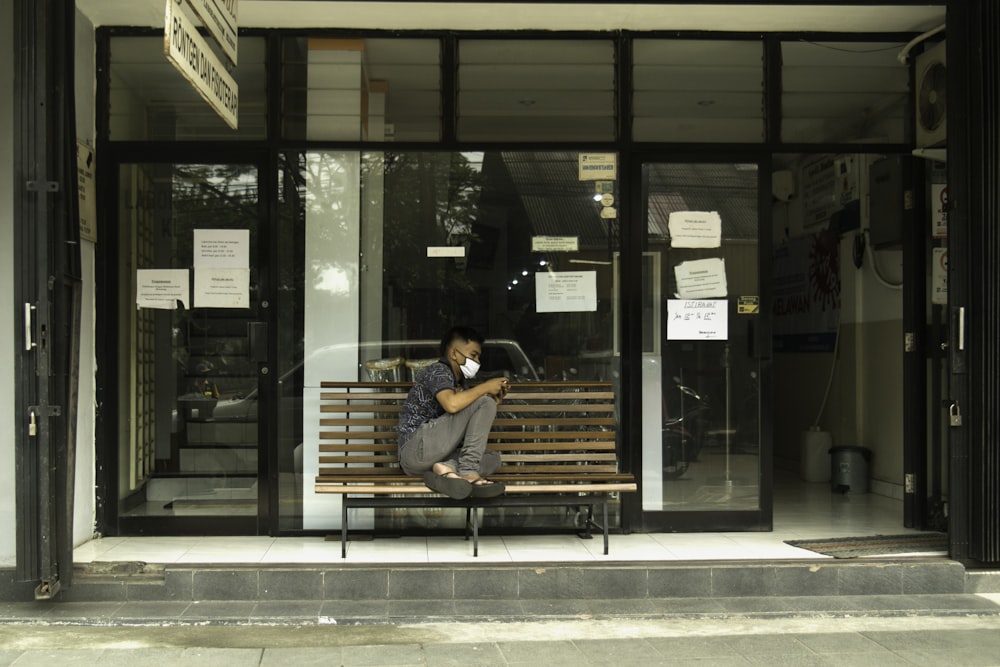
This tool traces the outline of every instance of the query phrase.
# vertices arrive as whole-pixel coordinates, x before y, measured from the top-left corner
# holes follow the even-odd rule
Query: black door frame
[[[275,304],[274,281],[275,244],[270,242],[270,236],[275,233],[273,221],[274,193],[269,176],[271,160],[267,150],[235,147],[231,144],[123,142],[107,143],[101,170],[98,174],[99,204],[107,214],[108,228],[97,247],[95,275],[97,283],[97,335],[98,347],[97,398],[99,407],[95,425],[97,466],[97,527],[104,535],[166,535],[207,534],[218,535],[277,534],[277,486],[277,473],[272,474],[275,455],[273,449],[276,413],[273,400],[277,373],[261,372],[274,357],[275,336],[267,336],[267,360],[258,362],[258,500],[256,517],[197,516],[141,518],[121,517],[118,510],[118,446],[119,401],[117,323],[122,314],[117,307],[117,279],[114,272],[119,260],[119,169],[124,164],[251,164],[258,170],[259,212],[257,237],[256,280],[259,301]],[[258,306],[258,314],[269,332],[277,326],[275,308]]]
[[[712,153],[700,152],[666,152],[662,150],[638,151],[632,154],[624,170],[623,182],[627,190],[626,222],[622,232],[623,257],[621,283],[623,357],[623,388],[631,398],[625,405],[623,413],[626,455],[622,460],[639,481],[639,492],[622,496],[622,523],[625,531],[660,532],[709,532],[770,531],[773,524],[773,436],[771,282],[772,251],[771,206],[771,154],[762,148],[743,152]],[[647,230],[646,221],[647,185],[643,169],[648,163],[729,163],[733,161],[758,164],[758,263],[760,310],[754,329],[754,348],[759,364],[760,507],[755,511],[710,511],[647,512],[642,510],[641,496],[642,370],[642,309],[640,301],[642,292],[642,253]]]

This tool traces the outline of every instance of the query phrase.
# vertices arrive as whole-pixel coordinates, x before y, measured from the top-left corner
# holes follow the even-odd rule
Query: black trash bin
[[[871,459],[871,451],[865,447],[855,446],[838,446],[830,449],[831,463],[831,491],[845,493],[869,493],[869,463]]]

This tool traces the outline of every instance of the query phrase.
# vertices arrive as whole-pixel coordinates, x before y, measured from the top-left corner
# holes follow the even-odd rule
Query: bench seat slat
[[[352,484],[361,482],[387,484],[421,485],[423,480],[419,477],[406,475],[397,469],[387,468],[369,469],[366,474],[343,475],[344,469],[340,468],[325,470],[321,468],[315,479],[316,483],[343,484],[347,483]],[[494,473],[489,479],[514,484],[557,481],[561,483],[574,483],[621,482],[634,481],[633,476],[627,473],[585,474],[563,475],[515,473]]]
[[[637,491],[637,484],[633,482],[617,482],[601,483],[564,484],[554,483],[532,484],[512,484],[507,486],[506,490],[508,494],[514,493],[521,494],[544,493],[599,493],[632,492]],[[355,485],[317,484],[315,488],[316,493],[336,494],[435,494],[430,489],[422,484],[404,485],[361,484]]]
[[[520,453],[527,452],[551,452],[564,451],[577,452],[576,458],[582,458],[589,453],[601,453],[601,457],[608,456],[607,452],[614,452],[616,444],[612,441],[606,442],[529,442],[507,443],[490,443],[488,448],[495,451]],[[320,453],[342,453],[344,459],[349,459],[353,452],[363,453],[378,452],[397,452],[397,446],[393,443],[319,443],[319,449]]]

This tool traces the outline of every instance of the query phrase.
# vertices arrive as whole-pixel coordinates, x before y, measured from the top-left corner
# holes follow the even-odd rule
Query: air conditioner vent
[[[947,122],[947,102],[946,98],[947,76],[945,53],[945,43],[941,42],[919,55],[916,59],[916,144],[918,148],[922,148],[943,145],[946,139]]]

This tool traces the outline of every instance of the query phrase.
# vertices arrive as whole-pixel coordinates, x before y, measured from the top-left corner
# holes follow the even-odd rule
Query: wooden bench
[[[609,383],[516,383],[500,406],[487,446],[501,454],[503,467],[489,478],[506,483],[506,493],[497,498],[453,500],[430,490],[419,477],[406,476],[398,466],[396,428],[399,411],[412,383],[322,382],[320,400],[319,469],[315,482],[316,493],[342,494],[341,555],[346,558],[349,508],[413,507],[462,507],[466,509],[466,540],[471,529],[474,556],[478,556],[479,509],[497,506],[550,506],[587,507],[585,538],[590,536],[591,526],[603,529],[605,555],[609,550],[608,501],[611,494],[637,491],[635,476],[618,471],[615,396]],[[594,519],[594,506],[602,508],[603,522],[599,526]]]

